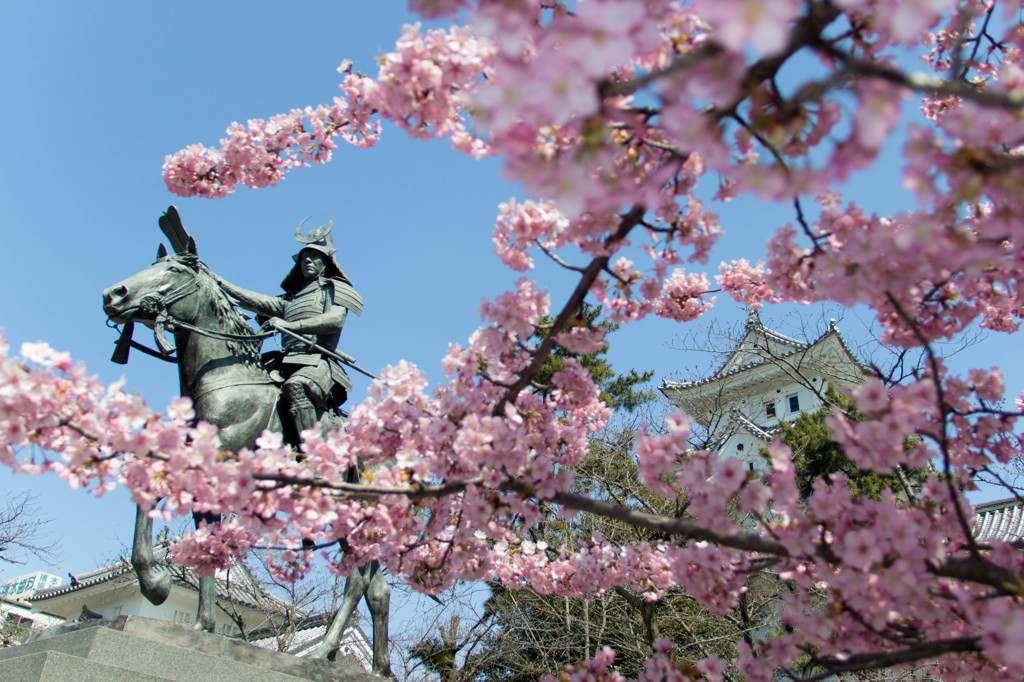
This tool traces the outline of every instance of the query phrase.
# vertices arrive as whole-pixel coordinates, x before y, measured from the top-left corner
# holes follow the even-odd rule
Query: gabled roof
[[[240,561],[234,560],[227,572],[217,571],[216,584],[218,598],[271,613],[286,613],[288,605],[264,590]],[[136,580],[131,563],[123,556],[119,561],[94,570],[79,574],[69,574],[71,581],[66,584],[38,591],[26,599],[30,602],[40,602],[84,590],[93,586],[118,580],[129,582]],[[198,591],[199,578],[192,569],[178,565],[172,561],[169,542],[156,542],[154,553],[159,564],[170,572],[173,583],[193,591]]]
[[[1013,497],[976,505],[974,509],[975,513],[975,521],[973,531],[975,539],[980,542],[1003,541],[1011,542],[1021,540],[1024,535],[1024,501],[1017,497]]]
[[[82,590],[95,585],[111,581],[120,576],[131,572],[132,568],[128,560],[122,557],[119,562],[87,572],[75,575],[69,573],[70,581],[69,583],[38,591],[26,598],[27,601],[40,601]]]
[[[723,363],[709,379],[719,378],[745,367],[765,363],[765,356],[780,357],[808,348],[811,344],[783,335],[764,326],[756,309],[750,309],[744,327],[744,335],[729,354]]]
[[[851,363],[863,372],[863,366],[846,344],[835,325],[835,320],[831,321],[826,331],[812,342],[802,342],[764,327],[756,310],[749,311],[744,328],[744,335],[731,351],[722,365],[710,376],[699,380],[678,382],[665,380],[659,388],[671,400],[670,393],[681,397],[692,390],[704,387],[733,378],[760,368],[783,367],[787,364],[787,359],[797,359],[809,354],[827,341],[836,341]]]
[[[289,636],[287,646],[283,651],[301,657],[308,655],[321,643],[335,617],[334,613],[323,613],[304,618],[290,625],[286,628],[271,626],[248,632],[248,643],[261,648],[276,649],[278,645],[277,637],[285,628]],[[372,643],[358,623],[350,622],[339,644],[339,652],[350,653],[368,665],[372,661]]]
[[[778,422],[768,427],[763,427],[758,425],[738,410],[732,410],[730,415],[736,423],[756,437],[767,443],[774,439],[776,433],[779,431],[780,427]]]

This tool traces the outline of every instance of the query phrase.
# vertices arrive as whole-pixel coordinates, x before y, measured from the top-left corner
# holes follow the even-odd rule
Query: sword
[[[339,351],[333,351],[316,344],[312,339],[287,329],[281,328],[274,328],[280,332],[286,334],[308,345],[310,349],[337,360],[364,375],[373,379],[379,379],[374,374],[358,366],[355,362],[355,358]]]

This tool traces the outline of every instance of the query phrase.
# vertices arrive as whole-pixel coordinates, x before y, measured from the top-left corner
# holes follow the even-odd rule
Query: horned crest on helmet
[[[301,289],[306,284],[298,262],[303,251],[314,251],[323,255],[327,264],[327,268],[324,274],[329,277],[338,278],[351,286],[351,282],[340,266],[335,258],[336,250],[333,246],[331,234],[333,227],[333,220],[328,217],[328,224],[317,227],[304,236],[302,232],[302,226],[309,218],[304,219],[295,229],[295,238],[304,246],[292,257],[296,264],[282,282],[281,286],[286,292],[293,293]]]

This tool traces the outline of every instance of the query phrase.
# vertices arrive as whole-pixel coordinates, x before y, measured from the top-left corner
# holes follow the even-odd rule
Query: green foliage
[[[832,433],[824,421],[832,414],[833,405],[839,409],[853,422],[863,421],[866,417],[857,409],[854,400],[830,385],[826,394],[826,404],[814,413],[801,413],[792,425],[780,421],[780,435],[782,442],[792,448],[797,487],[802,498],[806,499],[811,495],[815,481],[821,478],[830,483],[832,474],[841,473],[847,475],[847,485],[854,496],[865,495],[873,499],[879,499],[884,489],[889,488],[899,495],[906,495],[904,483],[895,475],[884,475],[877,472],[862,470],[849,458],[841,446],[832,439]],[[928,471],[906,471],[906,483],[916,489],[930,476]],[[767,457],[767,451],[762,448],[762,456]],[[913,444],[908,442],[906,448]]]
[[[544,393],[550,390],[552,376],[563,367],[566,359],[573,358],[589,371],[601,389],[600,397],[611,409],[632,412],[655,397],[653,391],[637,388],[654,377],[653,370],[643,371],[631,370],[626,374],[616,373],[606,356],[608,347],[589,354],[576,354],[557,344],[546,359],[535,380],[539,392]],[[585,304],[575,322],[575,326],[590,328],[599,327],[606,329],[606,336],[619,329],[620,325],[606,321],[596,322],[603,309],[599,306]],[[535,337],[539,341],[548,337],[547,328],[553,321],[550,317],[543,317]]]
[[[497,633],[490,641],[480,679],[516,681],[534,680],[548,674],[558,676],[566,663],[577,664],[594,655],[596,650],[607,645],[617,651],[616,669],[628,678],[641,675],[653,641],[667,637],[676,643],[675,655],[680,666],[690,665],[712,653],[727,661],[735,659],[735,643],[747,632],[763,626],[771,617],[779,589],[767,589],[769,577],[763,571],[752,572],[744,611],[740,617],[717,616],[682,590],[673,590],[653,602],[632,587],[614,590],[587,601],[540,594],[533,589],[509,590],[497,583],[491,584],[491,596],[485,605],[486,617]],[[649,513],[686,518],[686,499],[663,499],[646,488],[640,479],[633,450],[633,429],[623,428],[592,439],[588,455],[574,470],[573,492],[620,503]],[[529,529],[529,539],[556,547],[574,548],[597,533],[617,543],[666,540],[663,534],[583,512],[568,520],[549,508],[545,520]]]
[[[476,667],[465,662],[460,671],[458,659],[459,652],[467,642],[459,639],[459,616],[453,616],[448,630],[438,626],[439,637],[430,638],[415,645],[409,652],[410,656],[420,660],[423,664],[427,671],[435,675],[443,682],[454,682],[460,679],[460,672]]]

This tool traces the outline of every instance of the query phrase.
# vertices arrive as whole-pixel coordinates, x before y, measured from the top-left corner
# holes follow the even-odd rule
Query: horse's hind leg
[[[215,576],[203,576],[199,580],[199,601],[197,610],[196,621],[193,626],[193,630],[199,630],[209,632],[214,632],[216,624],[215,619],[214,612],[216,605],[216,597]]]
[[[338,648],[342,638],[360,598],[365,594],[370,584],[369,565],[357,568],[347,579],[342,603],[335,615],[321,643],[308,657],[315,659],[326,659],[332,656]]]
[[[137,506],[136,518],[131,559],[131,563],[138,579],[141,592],[146,599],[155,605],[160,605],[168,598],[171,587],[171,577],[169,572],[158,567],[153,551],[152,536],[152,519],[148,514],[148,510],[143,510],[141,506]]]
[[[384,677],[392,677],[388,649],[388,628],[389,606],[391,589],[384,578],[384,573],[377,561],[372,561],[367,567],[370,573],[368,587],[365,594],[365,599],[372,618],[373,628],[373,674]]]
[[[216,598],[216,579],[215,575],[199,577],[197,614],[193,629],[214,633],[216,624],[215,620]],[[216,523],[220,520],[219,515],[193,512],[194,523],[197,527],[201,522]]]

